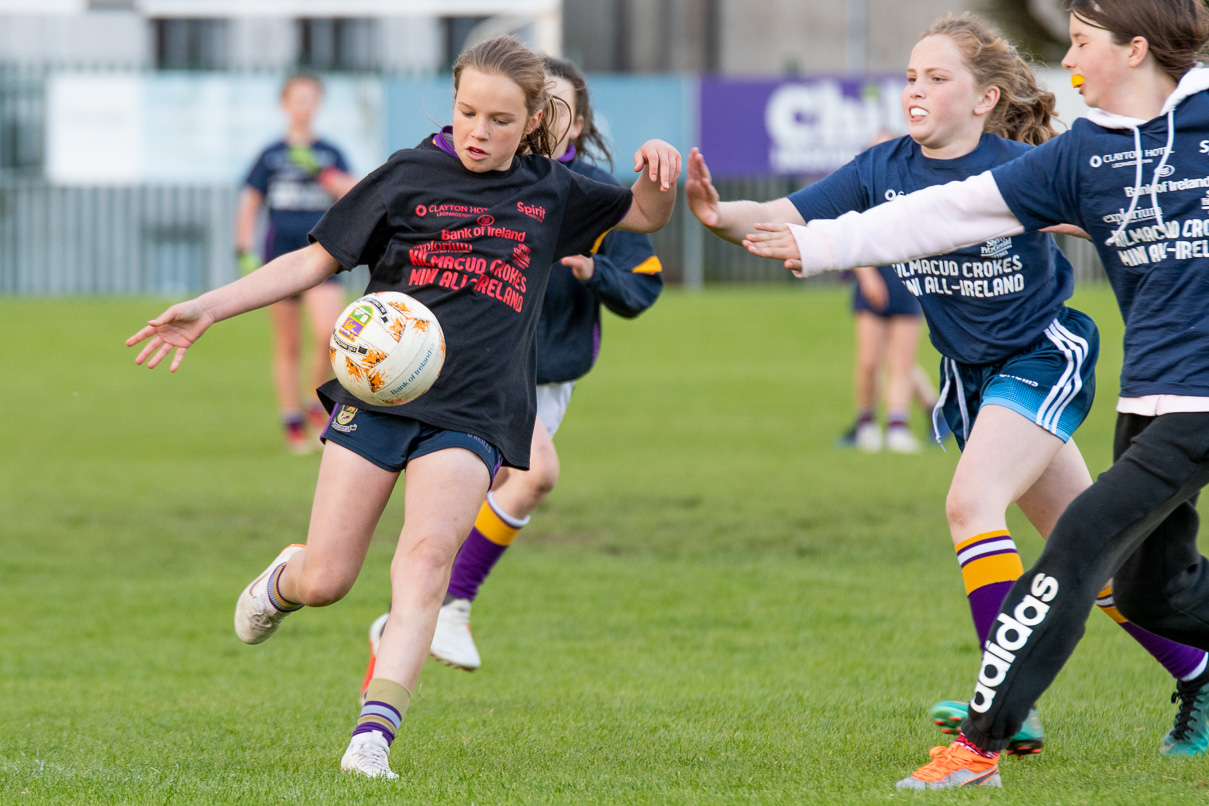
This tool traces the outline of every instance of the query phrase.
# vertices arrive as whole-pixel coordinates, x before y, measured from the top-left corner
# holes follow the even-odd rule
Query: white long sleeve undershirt
[[[804,226],[793,224],[788,225],[801,253],[802,268],[794,274],[804,277],[830,270],[840,270],[869,265],[884,265],[944,254],[996,238],[1021,234],[1024,229],[1004,200],[991,174],[987,171],[969,179],[929,187],[884,203],[860,213],[852,212],[831,220],[812,220]]]

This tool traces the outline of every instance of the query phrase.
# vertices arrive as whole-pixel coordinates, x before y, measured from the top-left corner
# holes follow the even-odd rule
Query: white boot
[[[466,599],[454,599],[440,608],[435,631],[430,650],[431,656],[450,666],[472,671],[480,667],[481,659],[470,630],[469,621],[471,601]]]
[[[396,779],[400,777],[389,768],[389,745],[383,735],[376,730],[354,735],[341,761],[341,771],[359,773],[372,778],[382,777],[389,779]]]
[[[301,544],[292,544],[284,549],[274,560],[265,571],[248,585],[238,599],[234,619],[235,630],[241,641],[250,644],[258,644],[268,639],[276,630],[281,622],[291,611],[281,611],[274,606],[269,598],[268,583],[273,571],[279,566],[284,564],[295,554],[306,547]]]

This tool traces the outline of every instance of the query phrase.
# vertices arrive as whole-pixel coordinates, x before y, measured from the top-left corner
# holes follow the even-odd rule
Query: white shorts
[[[540,384],[536,386],[537,416],[551,437],[558,431],[568,407],[576,381]]]

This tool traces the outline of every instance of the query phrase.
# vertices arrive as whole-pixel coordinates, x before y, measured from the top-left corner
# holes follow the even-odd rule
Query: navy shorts
[[[861,292],[859,282],[854,282],[852,309],[854,313],[864,311],[883,318],[899,316],[922,316],[922,309],[916,297],[912,294],[890,266],[879,266],[877,270],[886,284],[888,295],[886,307],[880,310],[874,309]]]
[[[1002,361],[979,365],[962,364],[944,357],[941,364],[941,394],[934,417],[941,414],[955,435],[959,448],[963,448],[980,407],[990,404],[1004,406],[1020,414],[1064,441],[1068,441],[1090,411],[1095,391],[1094,369],[1098,357],[1099,337],[1095,323],[1082,312],[1067,308],[1046,328],[1044,336],[1031,346]]]
[[[502,454],[497,448],[481,438],[472,434],[442,429],[408,418],[362,409],[349,405],[337,404],[332,411],[320,439],[333,442],[359,455],[376,465],[391,472],[402,472],[411,460],[446,448],[463,448],[476,454],[485,464],[493,481],[502,463]]]

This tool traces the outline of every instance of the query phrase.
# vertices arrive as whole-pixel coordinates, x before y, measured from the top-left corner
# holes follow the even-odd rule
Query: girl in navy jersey
[[[946,748],[934,748],[933,761],[898,783],[901,788],[932,788],[999,783],[998,754],[1073,651],[1100,586],[1111,577],[1119,609],[1140,625],[1169,638],[1209,650],[1209,562],[1198,553],[1196,497],[1209,478],[1209,258],[1205,158],[1209,141],[1209,71],[1195,65],[1209,38],[1209,14],[1201,0],[1073,0],[1070,19],[1071,46],[1063,61],[1092,112],[1062,135],[1015,160],[952,185],[930,188],[861,214],[797,227],[762,225],[747,238],[753,253],[781,259],[801,273],[871,262],[908,260],[1063,222],[1075,223],[1090,235],[1105,266],[1125,321],[1124,352],[1113,466],[1065,510],[1036,564],[1009,591],[987,643],[962,737]],[[1202,754],[1208,744],[1203,712],[1209,707],[1208,674],[1177,686],[1180,713],[1167,743],[1179,754]]]
[[[249,172],[240,199],[235,226],[237,257],[241,273],[248,273],[262,265],[253,245],[260,211],[267,206],[268,222],[262,253],[264,262],[307,245],[307,235],[335,200],[355,184],[343,154],[331,143],[315,136],[311,125],[322,98],[322,85],[317,77],[301,73],[286,80],[281,91],[281,105],[290,122],[285,137],[264,149]],[[334,276],[330,281],[268,307],[273,329],[273,381],[288,447],[301,454],[319,447],[305,432],[304,411],[316,430],[326,425],[326,415],[314,396],[304,407],[300,395],[300,367],[304,370],[311,389],[332,377],[325,346],[345,301],[343,285]],[[314,345],[304,361],[302,353],[302,306],[306,304]]]
[[[965,245],[921,251],[908,263],[899,257],[853,261],[847,265],[893,264],[906,285],[918,296],[931,329],[931,340],[943,357],[939,408],[963,450],[946,500],[946,513],[981,648],[991,633],[1004,596],[1022,572],[1022,563],[1006,524],[1006,508],[1014,502],[1044,538],[1068,504],[1092,482],[1072,435],[1091,406],[1099,335],[1089,317],[1064,305],[1073,288],[1073,269],[1049,236],[1035,228]],[[736,243],[767,219],[796,224],[880,207],[902,194],[970,177],[1034,151],[1032,145],[1052,138],[1053,95],[1038,88],[1030,70],[1009,44],[984,22],[967,16],[942,18],[926,32],[912,53],[902,100],[911,136],[870,148],[831,176],[784,199],[762,205],[747,202],[718,204],[701,155],[690,157],[688,193],[695,214],[714,231]],[[1206,653],[1155,636],[1120,618],[1106,589],[1100,604],[1178,679],[1193,678],[1205,670]],[[1032,714],[1010,733],[1013,753],[1036,752],[1042,740],[1040,724]],[[946,727],[965,718],[965,704],[946,701],[934,706],[933,718]],[[880,234],[865,241],[882,243],[892,240]],[[938,229],[950,222],[937,215]]]
[[[364,405],[332,380],[319,391],[331,409],[306,545],[289,545],[239,596],[235,616],[236,634],[248,644],[266,640],[290,611],[334,603],[348,592],[362,567],[375,527],[401,472],[406,468],[405,520],[391,568],[393,616],[387,624],[365,702],[340,767],[370,776],[394,777],[387,757],[429,648],[454,555],[471,527],[498,466],[527,467],[535,413],[534,338],[545,284],[557,258],[586,252],[611,227],[647,232],[664,226],[671,214],[681,156],[665,142],[648,140],[633,157],[640,178],[629,189],[590,180],[547,158],[554,143],[546,78],[540,58],[509,37],[498,37],[463,52],[454,68],[453,127],[395,155],[340,199],[310,233],[310,246],[283,256],[234,283],[168,309],[126,342],[149,341],[136,360],[154,368],[176,348],[170,369],[177,370],[187,349],[215,322],[296,294],[356,265],[370,265],[369,291],[396,290],[412,294],[438,316],[446,336],[447,355],[442,375],[425,396],[397,408]]]
[[[439,614],[430,654],[448,665],[471,671],[481,666],[481,659],[469,628],[469,613],[481,584],[559,479],[559,459],[552,439],[561,424],[576,382],[593,367],[601,344],[601,305],[622,317],[633,318],[654,304],[662,289],[661,265],[646,235],[616,230],[608,233],[590,255],[571,255],[563,258],[550,274],[537,331],[537,417],[533,428],[529,470],[502,469],[453,565],[449,588]],[[611,161],[609,148],[595,124],[586,82],[576,67],[567,60],[545,57],[544,63],[558,114],[554,129],[559,137],[551,156],[577,173],[607,184],[617,183],[609,173],[586,160]],[[384,613],[370,628],[370,663],[365,682],[371,680],[378,643],[387,617]]]

